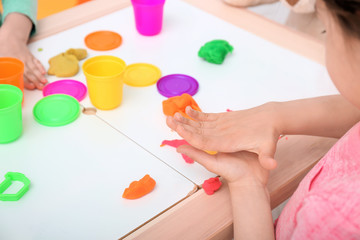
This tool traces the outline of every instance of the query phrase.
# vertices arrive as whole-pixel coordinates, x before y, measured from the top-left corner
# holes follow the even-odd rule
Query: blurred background
[[[45,0],[38,0],[38,14],[37,18],[40,19],[44,18],[55,13],[62,11],[77,5],[90,1],[91,0],[51,0],[53,1]],[[0,9],[2,13],[2,5],[0,0]]]

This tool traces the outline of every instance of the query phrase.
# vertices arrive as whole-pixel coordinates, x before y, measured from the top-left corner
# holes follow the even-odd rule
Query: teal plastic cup
[[[22,133],[23,128],[22,119],[22,110],[21,106],[22,104],[23,94],[21,90],[17,87],[12,85],[4,84],[0,84],[0,143],[8,143],[14,141],[20,137]]]

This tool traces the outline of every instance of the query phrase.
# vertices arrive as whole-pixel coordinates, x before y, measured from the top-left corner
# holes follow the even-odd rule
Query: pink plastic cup
[[[131,0],[134,11],[136,27],[139,33],[145,36],[151,36],[156,35],[160,33],[162,28],[163,14],[163,7],[166,0]]]

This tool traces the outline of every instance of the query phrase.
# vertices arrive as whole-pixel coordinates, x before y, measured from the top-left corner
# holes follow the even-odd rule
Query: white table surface
[[[326,71],[325,67],[317,63],[258,37],[218,18],[179,0],[166,1],[164,12],[164,22],[162,34],[152,37],[144,37],[136,32],[131,7],[121,10],[31,44],[31,48],[36,56],[47,66],[47,60],[51,57],[72,47],[86,47],[83,40],[86,35],[97,30],[109,30],[117,32],[123,36],[123,43],[118,49],[102,52],[88,50],[90,57],[98,55],[112,55],[120,57],[128,64],[145,62],[153,64],[160,68],[163,75],[178,73],[190,75],[198,80],[200,85],[199,91],[194,97],[204,112],[222,112],[228,109],[235,110],[253,107],[269,101],[281,101],[325,95],[337,93]],[[165,123],[165,117],[162,112],[162,101],[167,99],[157,92],[156,85],[142,88],[131,87],[125,85],[122,105],[115,110],[107,111],[98,111],[97,115],[102,119],[181,173],[195,183],[200,184],[207,178],[214,176],[198,164],[187,164],[177,152],[171,147],[160,147],[162,140],[181,139],[176,133],[170,131]],[[197,56],[197,52],[203,44],[214,39],[226,39],[234,48],[233,53],[228,55],[222,65],[210,64]],[[84,75],[80,72],[72,78],[86,83]],[[86,107],[93,107],[88,97],[81,102]],[[36,52],[37,48],[43,48],[43,52]],[[49,81],[54,81],[58,79],[53,77]],[[54,48],[54,42],[60,44]]]
[[[7,172],[19,172],[25,174],[31,182],[30,190],[18,201],[12,202],[0,201],[0,239],[12,240],[25,239],[118,239],[160,213],[186,197],[193,189],[195,185],[180,174],[165,164],[152,154],[145,150],[96,116],[81,114],[79,118],[72,123],[61,127],[49,127],[41,125],[34,120],[32,113],[32,109],[36,102],[43,97],[40,91],[26,91],[23,112],[24,131],[22,136],[15,142],[0,145],[0,183]],[[140,199],[132,200],[123,199],[122,194],[132,181],[139,180],[148,173],[157,183],[153,191]],[[15,193],[21,185],[15,182],[6,193]]]

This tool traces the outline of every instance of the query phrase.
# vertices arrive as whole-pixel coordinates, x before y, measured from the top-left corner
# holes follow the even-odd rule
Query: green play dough
[[[224,40],[215,40],[208,42],[203,46],[199,49],[198,56],[205,59],[207,61],[211,63],[220,64],[222,64],[227,54],[228,53],[233,51],[233,47],[226,41]]]

